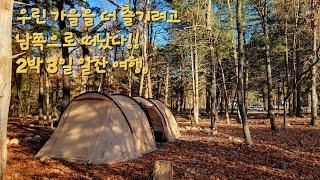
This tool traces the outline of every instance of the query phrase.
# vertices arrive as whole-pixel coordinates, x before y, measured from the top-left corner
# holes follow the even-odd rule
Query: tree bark
[[[264,34],[266,38],[266,42],[265,46],[266,50],[266,65],[267,77],[268,101],[268,115],[270,120],[271,130],[271,131],[275,131],[276,130],[276,126],[274,113],[273,100],[273,92],[272,73],[271,61],[270,52],[270,41],[269,32],[268,15],[268,11],[267,2],[265,2],[262,15],[263,13],[262,21],[263,19],[263,24]]]
[[[68,76],[63,75],[63,99],[62,103],[63,105],[63,109],[65,109],[68,105],[70,101],[71,91],[71,76],[66,75]],[[66,28],[66,22],[61,20],[60,16],[59,18],[59,22],[58,23],[61,35],[61,44],[65,44],[65,39],[63,33]],[[62,57],[65,61],[65,64],[69,64],[69,52],[68,47],[62,47]],[[64,0],[60,0],[57,4],[58,11],[61,12],[63,9],[64,11]],[[58,15],[61,16],[61,15],[62,14]]]
[[[20,94],[22,82],[22,74],[15,74],[13,77],[13,82],[15,82],[16,90],[16,102],[13,114],[13,116],[16,116],[21,117],[25,115],[24,112],[25,114],[25,112],[22,106],[23,106],[20,100]],[[13,67],[13,69],[16,69],[16,67]]]
[[[294,84],[296,84],[298,79],[300,79],[301,75],[302,66],[300,60],[300,58],[298,54],[298,37],[299,19],[300,3],[299,0],[297,4],[294,5],[297,7],[295,13],[295,24],[293,42],[293,59],[295,63],[294,62],[295,79]],[[301,91],[301,83],[299,83],[296,89],[294,96],[294,111],[296,116],[298,117],[302,116]]]
[[[225,109],[226,123],[229,124],[230,124],[229,113],[229,99],[228,92],[227,88],[225,74],[223,73],[225,73],[220,59],[218,60],[221,71],[222,81],[223,85],[222,83],[224,95],[224,103]]]
[[[211,104],[210,106],[211,102],[211,87],[209,86],[212,86],[208,83],[206,85],[206,114],[208,115],[210,114]],[[210,76],[209,78],[210,75],[208,75],[206,79],[208,81],[206,82],[210,82],[211,80]]]
[[[280,88],[281,84],[281,80],[279,83],[278,81],[277,94],[277,102],[276,100],[277,104],[277,118],[279,115],[280,110],[281,96],[281,86]]]
[[[297,101],[296,106],[296,116],[299,117],[303,117],[302,106],[302,84],[300,83],[297,88],[296,103]],[[296,57],[297,71],[297,79],[299,79],[301,75],[302,71],[302,65],[303,67],[298,51],[295,53],[297,53]],[[299,48],[299,42],[297,42],[298,46]]]
[[[0,180],[5,179],[6,175],[7,150],[7,127],[9,108],[10,104],[11,92],[11,86],[12,64],[12,41],[11,36],[12,30],[13,0],[0,0],[0,22],[2,26],[0,29],[0,37],[1,35],[0,42]]]
[[[311,71],[312,80],[311,97],[311,120],[310,124],[313,126],[317,126],[318,125],[317,118],[317,107],[318,103],[317,86],[317,66],[314,66]],[[315,63],[317,59],[317,19],[318,15],[316,7],[317,7],[316,2],[313,0],[312,2],[313,20],[312,28],[313,30],[313,55],[312,62]]]
[[[235,27],[233,26],[234,22],[234,16],[232,13],[230,0],[227,0],[228,11],[229,21],[229,27],[231,31],[232,37],[232,45],[234,65],[234,71],[236,78],[236,84],[235,82],[236,88],[235,86],[236,91],[234,95],[234,99],[239,98],[237,97],[238,85],[238,62],[236,42],[237,41],[236,36],[234,32]],[[241,118],[238,107],[237,109],[237,117],[236,119],[237,123],[241,124]],[[232,102],[231,112],[233,115],[234,107],[234,102]]]
[[[169,105],[168,99],[169,97],[169,83],[170,73],[170,69],[168,65],[167,64],[166,70],[165,85],[165,97],[164,102],[168,107]]]
[[[147,80],[148,96],[149,98],[153,98],[152,79],[151,81],[151,70],[152,58],[148,58],[148,54],[149,53],[145,54],[146,60],[147,58],[146,65],[146,66],[149,70],[147,76]],[[147,49],[148,48],[148,44],[152,44],[152,40],[153,26],[151,23],[148,27],[149,31],[149,35],[150,39],[147,45]]]
[[[45,80],[46,88],[45,96],[46,98],[46,115],[48,119],[48,121],[52,121],[51,120],[52,111],[51,113],[52,106],[51,102],[50,98],[51,100],[50,95],[52,98],[51,94],[52,95],[51,85],[51,81],[48,73],[46,72]]]
[[[145,78],[143,73],[141,74],[140,83],[139,92],[139,96],[142,96],[143,94],[144,78]]]
[[[143,36],[143,69],[148,68],[148,34],[147,30],[148,28],[148,24],[147,20],[145,20],[143,26],[144,35]],[[143,72],[141,75],[139,94],[141,97],[143,93],[144,82],[145,76]],[[146,12],[149,11],[150,7],[150,0],[146,0],[145,5],[145,10]],[[148,84],[147,83],[146,90],[150,90],[148,88]],[[147,81],[149,81],[148,77],[147,76]],[[144,94],[147,95],[147,93]],[[148,94],[149,96],[149,93]]]
[[[284,92],[284,97],[288,94],[290,85],[289,68],[289,57],[288,34],[288,22],[289,16],[288,12],[286,12],[285,33],[285,44],[286,48],[285,53],[285,60],[286,72],[285,70],[286,76],[286,86]],[[287,118],[286,120],[287,113],[286,108],[289,107],[289,112],[292,112],[291,108],[291,104],[289,100],[288,103],[289,103],[287,106],[287,102],[284,102],[284,117],[283,126],[286,127],[287,125]],[[287,6],[287,1],[285,1],[285,2]]]
[[[244,95],[244,78],[243,74],[244,66],[244,31],[242,23],[242,0],[237,0],[237,21],[238,41],[238,50],[239,54],[238,61],[238,104],[241,117],[242,121],[244,137],[245,137],[245,143],[249,145],[253,143],[251,138],[247,116],[247,113],[245,108]]]
[[[211,17],[212,5],[212,1],[210,0],[208,0],[208,4],[207,21],[207,25],[209,40],[209,45],[210,53],[211,65],[210,63],[211,69],[211,111],[210,115],[211,123],[211,129],[213,130],[217,130],[218,115],[217,104],[217,99],[216,95],[217,93],[216,74],[216,70],[217,58],[215,53],[213,37],[211,23]]]
[[[28,74],[28,93],[29,91],[28,95],[31,96],[32,94],[32,82],[31,84],[32,80],[31,74]],[[31,113],[31,98],[28,99],[27,114],[30,115]]]
[[[39,92],[38,100],[39,112],[39,116],[41,120],[43,119],[44,115],[44,108],[45,110],[44,103],[44,99],[45,95],[44,97],[45,89],[44,91],[45,81],[45,65],[43,62],[40,67],[40,71]],[[45,63],[45,57],[46,59],[45,53],[46,52],[43,52],[42,57]]]
[[[179,71],[180,69],[179,76],[179,83],[178,88],[179,86],[178,93],[179,102],[178,111],[179,113],[183,112],[184,96],[184,87],[183,83],[182,70],[182,65],[180,65]]]
[[[267,93],[265,89],[265,87],[262,87],[261,91],[263,96],[262,99],[263,97],[263,105],[265,112],[267,109]]]
[[[199,121],[199,117],[197,104],[196,95],[197,97],[196,88],[197,88],[196,85],[196,67],[195,63],[196,64],[194,51],[195,51],[194,47],[191,46],[190,49],[191,47],[191,55],[192,67],[193,87],[193,114],[194,122],[197,124]]]
[[[249,101],[248,103],[249,84],[249,62],[247,58],[243,58],[245,59],[244,70],[244,99],[246,111],[248,111]]]
[[[198,50],[198,42],[196,33],[198,33],[195,30],[194,47],[194,64],[195,82],[195,97],[194,108],[195,122],[196,124],[199,123],[199,67]]]
[[[194,60],[194,50],[192,46],[190,46],[190,51],[191,67],[192,67],[191,69],[192,73],[191,71],[192,75],[192,108],[193,116],[193,120],[196,120],[196,116],[197,117],[195,113],[195,75]]]

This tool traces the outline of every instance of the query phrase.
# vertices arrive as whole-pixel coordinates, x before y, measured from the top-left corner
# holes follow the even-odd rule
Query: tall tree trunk
[[[13,74],[13,82],[15,82],[16,90],[16,103],[14,104],[15,108],[13,109],[15,109],[13,115],[14,116],[22,117],[24,113],[22,112],[24,111],[22,105],[21,101],[20,100],[20,95],[22,79],[22,74],[16,74],[16,72],[14,76]],[[16,67],[12,67],[14,68],[12,69],[16,69]],[[14,66],[14,62],[13,65]]]
[[[224,103],[225,109],[226,123],[229,124],[230,124],[229,113],[229,99],[228,92],[226,84],[226,80],[225,76],[224,72],[225,73],[220,59],[218,60],[221,71],[222,81],[223,85],[222,83],[224,95]]]
[[[128,94],[131,98],[132,96],[132,89],[133,85],[132,87],[133,83],[132,75],[132,71],[131,68],[128,72],[128,92],[129,90]]]
[[[313,126],[317,126],[318,122],[317,121],[317,107],[318,103],[317,86],[317,66],[315,66],[312,68],[311,75],[312,80],[311,97],[311,120],[310,124]],[[313,54],[312,63],[315,63],[317,59],[317,22],[318,14],[317,5],[315,1],[315,0],[312,1],[313,20],[312,28],[313,30]]]
[[[157,87],[158,85],[157,89],[157,93],[155,98],[158,99],[162,98],[161,97],[162,91],[162,82],[160,78],[158,78],[158,82],[157,85],[158,83]]]
[[[237,49],[236,44],[237,38],[234,32],[235,27],[234,26],[234,16],[231,9],[231,5],[230,0],[227,0],[228,9],[229,23],[229,27],[231,32],[232,38],[232,47],[233,51],[234,67],[234,71],[236,78],[236,88],[235,86],[236,91],[234,95],[234,99],[236,99],[238,98],[237,93],[238,95],[238,78],[238,64]],[[238,107],[237,110],[237,117],[236,119],[237,123],[242,124],[241,116]],[[233,115],[234,106],[234,102],[232,102],[231,114],[232,113]]]
[[[297,109],[297,97],[296,99],[297,95],[297,90],[296,87],[293,93],[292,99],[293,103],[292,102],[293,106],[292,104],[293,108],[293,114],[291,115],[292,117],[296,115]],[[296,77],[295,73],[296,75],[296,70],[293,71],[295,72],[294,75],[295,76],[292,84],[294,85],[292,86],[294,86],[295,83],[296,85],[297,79],[296,81]],[[294,69],[296,69],[295,67]],[[294,87],[291,87],[293,88],[294,88]]]
[[[194,122],[197,124],[199,121],[199,116],[198,112],[197,108],[198,109],[196,97],[197,96],[196,89],[197,88],[196,81],[196,61],[194,50],[195,52],[195,48],[191,46],[190,49],[191,47],[191,53],[192,69],[193,85],[193,114]]]
[[[148,23],[146,19],[145,20],[143,26],[143,34],[144,32],[143,39],[143,68],[149,68],[148,65]],[[139,94],[141,97],[143,93],[144,82],[145,76],[143,72],[141,75]],[[145,12],[149,11],[150,7],[150,0],[146,0],[145,5]],[[147,81],[149,81],[149,77],[147,77]],[[146,85],[147,89],[148,89],[148,84]],[[147,94],[146,92],[145,95]],[[151,79],[150,80],[151,82]],[[149,93],[148,94],[149,96]]]
[[[265,89],[265,87],[261,87],[263,88],[261,89],[263,97],[261,98],[263,98],[263,102],[264,110],[267,110],[267,93]]]
[[[217,130],[218,115],[217,104],[217,99],[216,95],[217,93],[216,74],[216,70],[217,58],[215,53],[213,37],[211,23],[211,17],[212,5],[212,1],[210,0],[208,0],[208,4],[207,21],[207,25],[209,40],[210,57],[211,61],[211,117],[210,115],[211,123],[211,129],[213,130]]]
[[[43,62],[40,67],[40,71],[39,92],[38,98],[39,112],[39,116],[41,120],[43,119],[44,115],[44,108],[45,110],[44,103],[44,99],[45,95],[44,97],[45,89],[44,91],[45,81],[45,65]],[[44,51],[42,55],[43,60],[45,60],[46,56]]]
[[[210,118],[211,120],[211,129],[213,130],[217,130],[218,115],[217,104],[217,94],[216,77],[216,67],[215,69],[216,63],[216,58],[214,55],[214,48],[211,44],[210,46],[211,56],[211,77],[212,75],[211,82],[211,104],[210,102],[211,108]]]
[[[48,119],[47,119],[50,123],[51,119],[51,113],[52,105],[50,99],[52,98],[50,98],[52,90],[51,89],[51,82],[49,76],[49,75],[47,72],[45,78],[46,89],[45,93],[46,101],[46,115]]]
[[[29,98],[32,94],[32,75],[30,74],[28,74],[28,90],[29,94],[28,92]],[[31,113],[31,98],[28,99],[27,114],[30,115]]]
[[[249,86],[249,62],[247,58],[243,58],[245,59],[244,72],[244,89],[245,95],[244,93],[245,97],[244,96],[246,111],[248,111],[248,104],[249,104],[248,100],[248,96],[249,90],[248,92]]]
[[[230,0],[227,0],[228,10],[229,22],[229,26],[232,36],[232,43],[233,55],[235,66],[234,70],[236,75],[237,77],[238,75],[238,67],[237,54],[236,41],[236,37],[234,31],[235,27],[234,26],[234,17],[232,13]],[[238,80],[237,78],[236,81]]]
[[[182,76],[182,67],[180,64],[179,72],[180,70],[179,74],[178,87],[179,87],[178,92],[178,96],[179,102],[178,105],[179,103],[178,109],[178,113],[181,113],[183,110],[184,93],[183,81]]]
[[[211,104],[210,106],[211,102],[211,89],[210,85],[211,87],[210,83],[207,83],[206,86],[206,114],[208,115],[210,114]],[[208,77],[206,79],[207,82],[211,82],[211,77],[210,79],[208,74]]]
[[[56,85],[55,94],[55,102],[54,111],[54,115],[52,115],[56,118],[60,117],[59,116],[59,108],[58,104],[60,104],[61,99],[59,95],[60,87],[60,82],[59,78],[56,79],[56,83],[55,87]],[[60,113],[61,115],[61,112]]]
[[[153,98],[153,92],[152,85],[151,76],[151,72],[150,69],[147,75],[147,81],[148,95],[149,98]],[[150,65],[147,66],[150,67]]]
[[[133,74],[132,69],[129,69],[128,74],[128,92],[129,90],[128,94],[131,98],[132,97],[133,87],[134,80],[133,79]],[[130,52],[130,55],[133,56],[134,54],[134,48],[132,48]],[[135,25],[132,26],[134,26],[133,29],[135,29]]]
[[[197,35],[195,35],[194,44],[195,42],[194,53],[194,65],[195,81],[195,100],[194,105],[195,105],[194,109],[195,119],[195,123],[198,123],[199,121],[199,67],[198,50],[198,44]],[[196,31],[195,32],[196,34]]]
[[[145,86],[145,90],[144,95],[145,98],[149,98],[149,93],[148,84],[146,82]]]
[[[182,73],[181,71],[181,97],[182,95],[181,99],[181,103],[182,111],[184,112],[186,108],[185,109],[186,105],[186,100],[188,95],[187,95],[186,91],[186,87],[184,79],[186,79],[186,76],[184,72],[183,71],[186,67],[185,66],[185,62],[186,61],[182,61],[181,69]],[[180,51],[181,57],[183,60],[187,59],[185,57],[185,53],[181,50]]]
[[[285,60],[286,72],[285,70],[286,76],[286,86],[284,92],[284,98],[289,92],[290,83],[289,70],[289,57],[288,34],[288,23],[289,15],[287,11],[286,13],[285,31],[285,44],[286,48],[285,53]],[[292,110],[290,110],[291,106],[290,99],[288,102],[289,103],[287,106],[287,102],[285,102],[284,103],[284,117],[283,126],[285,127],[287,126],[287,122],[286,117],[287,113],[286,108],[289,107],[289,112],[292,112]],[[287,4],[287,1],[284,2]]]
[[[152,79],[151,81],[151,70],[149,70],[147,76],[147,82],[148,94],[149,98],[153,98]],[[152,44],[153,44],[152,40],[153,28],[153,24],[150,24],[148,27],[149,41],[147,45],[148,48],[148,44]],[[148,54],[147,52],[146,59],[147,57],[147,62],[146,62],[148,69],[151,69],[152,59],[153,58],[148,58]],[[152,45],[151,49],[154,46]]]
[[[165,86],[165,93],[164,97],[165,96],[164,102],[168,107],[169,105],[168,99],[169,97],[169,83],[170,73],[170,69],[168,65],[166,68]]]
[[[279,83],[278,81],[277,94],[277,118],[279,115],[280,110],[281,96],[281,86],[280,88],[281,84],[281,80]]]
[[[296,9],[295,14],[295,26],[294,30],[293,47],[293,58],[295,66],[295,83],[293,84],[296,84],[298,79],[300,79],[302,67],[302,65],[300,61],[300,58],[298,54],[298,43],[299,45],[298,38],[299,19],[300,3],[298,0],[297,4],[295,4]],[[294,95],[294,103],[295,113],[297,117],[298,117],[302,116],[302,112],[301,91],[301,83],[299,83]]]
[[[270,43],[269,32],[268,15],[267,2],[265,2],[264,7],[264,11],[262,19],[263,19],[263,24],[264,34],[266,38],[266,45],[265,43],[266,51],[266,65],[267,77],[268,101],[268,115],[270,120],[271,130],[274,131],[276,130],[275,118],[274,114],[273,99],[273,94],[272,71],[271,63],[270,50]]]
[[[63,75],[63,99],[62,103],[63,105],[63,109],[65,109],[68,105],[70,101],[71,91],[71,76],[67,75]],[[59,21],[58,23],[61,35],[61,44],[65,44],[65,39],[63,34],[66,28],[66,22],[61,20],[60,16],[62,15],[60,13],[59,15]],[[65,61],[66,64],[69,64],[69,52],[68,47],[62,47],[62,57]],[[58,11],[61,12],[64,10],[64,0],[60,0],[57,4]]]
[[[238,65],[238,99],[239,109],[242,121],[243,127],[243,131],[245,139],[246,144],[252,145],[251,144],[253,143],[251,138],[247,116],[247,113],[245,108],[244,95],[244,78],[243,74],[244,64],[244,31],[242,23],[242,0],[237,0],[237,21],[238,41],[238,50],[239,54]]]
[[[0,42],[1,46],[0,47],[0,180],[4,180],[6,173],[7,151],[7,127],[9,108],[10,104],[11,92],[11,86],[12,64],[12,44],[11,39],[12,27],[13,5],[13,0],[0,0],[0,22],[2,26],[0,29],[0,37],[1,35]]]
[[[199,121],[199,111],[197,103],[197,84],[196,77],[197,79],[196,73],[197,75],[196,69],[197,65],[195,64],[197,63],[196,58],[197,58],[196,53],[196,36],[194,36],[194,40],[192,40],[191,38],[190,43],[193,43],[193,46],[190,46],[190,52],[191,52],[190,56],[192,64],[192,72],[193,94],[193,119],[196,125]],[[194,27],[194,32],[196,32],[196,30]]]
[[[297,88],[297,94],[296,99],[297,97],[296,102],[297,100],[296,109],[296,115],[297,117],[301,117],[303,116],[302,107],[302,83],[300,83]],[[300,78],[302,71],[302,65],[303,67],[300,56],[297,50],[296,62],[297,66],[297,79],[301,79]],[[297,42],[298,46],[300,46],[299,43],[300,42]]]
[[[145,77],[143,73],[141,74],[140,83],[139,92],[139,96],[142,96],[143,94],[144,80]]]

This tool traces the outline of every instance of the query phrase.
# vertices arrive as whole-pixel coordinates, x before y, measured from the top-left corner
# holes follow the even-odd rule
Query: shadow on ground
[[[306,120],[301,119],[292,121],[290,129],[282,130],[275,134],[270,133],[267,120],[251,121],[251,133],[255,144],[251,147],[241,144],[242,134],[241,126],[234,123],[230,125],[219,124],[219,135],[214,136],[201,132],[183,132],[184,139],[176,142],[158,144],[158,149],[136,160],[112,165],[91,165],[68,162],[63,160],[58,160],[50,159],[42,161],[33,157],[50,137],[52,131],[48,128],[29,124],[35,124],[34,120],[28,119],[11,118],[9,122],[9,127],[8,132],[9,138],[16,138],[23,139],[26,137],[42,136],[38,141],[30,141],[26,142],[22,141],[19,146],[9,146],[9,152],[8,171],[9,179],[37,179],[41,178],[68,179],[149,179],[152,173],[154,161],[159,160],[165,160],[172,161],[174,165],[175,178],[179,179],[184,178],[206,179],[211,178],[215,179],[238,178],[271,178],[282,179],[295,178],[320,179],[320,129],[309,127]],[[202,120],[200,126],[208,126],[208,120]],[[189,120],[178,118],[184,124]]]

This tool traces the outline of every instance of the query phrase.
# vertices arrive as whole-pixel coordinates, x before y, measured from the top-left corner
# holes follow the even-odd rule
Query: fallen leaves
[[[171,143],[166,143],[158,144],[158,150],[148,154],[136,160],[110,165],[89,165],[67,162],[62,160],[46,159],[45,160],[35,159],[34,156],[49,138],[52,131],[48,128],[41,126],[28,126],[31,124],[37,124],[30,118],[25,119],[11,118],[9,122],[9,127],[8,131],[10,140],[15,138],[22,139],[32,137],[37,140],[20,141],[19,146],[9,146],[9,152],[8,171],[9,179],[145,179],[151,176],[155,160],[164,160],[173,162],[176,179],[228,179],[245,178],[260,179],[264,178],[285,179],[293,179],[297,178],[312,179],[320,179],[320,129],[307,126],[307,119],[292,119],[290,122],[291,126],[285,130],[281,130],[275,134],[270,133],[267,121],[262,119],[256,120],[251,120],[250,127],[254,145],[250,147],[243,144],[242,129],[240,125],[234,123],[230,125],[219,124],[219,131],[214,136],[208,132],[209,121],[204,119],[197,128],[191,128],[187,119],[182,118],[178,118],[179,123],[184,131],[181,140]]]

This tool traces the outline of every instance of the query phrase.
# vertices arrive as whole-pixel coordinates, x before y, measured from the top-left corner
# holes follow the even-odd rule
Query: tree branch
[[[285,98],[284,101],[284,105],[291,96],[295,90],[305,77],[312,69],[315,66],[320,62],[320,57],[319,53],[320,49],[320,44],[317,49],[317,53],[316,51],[317,57],[316,56],[317,60],[312,64],[310,66],[305,72],[303,72],[297,81],[293,88],[290,92]]]

